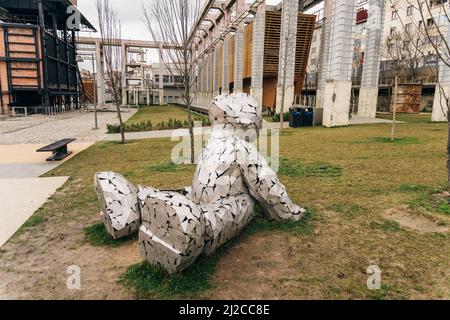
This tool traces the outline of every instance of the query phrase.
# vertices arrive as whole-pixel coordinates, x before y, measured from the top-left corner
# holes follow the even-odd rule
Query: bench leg
[[[64,159],[72,153],[73,152],[68,152],[68,150],[67,146],[65,146],[60,148],[59,148],[53,152],[53,155],[46,160],[49,161],[60,161]]]

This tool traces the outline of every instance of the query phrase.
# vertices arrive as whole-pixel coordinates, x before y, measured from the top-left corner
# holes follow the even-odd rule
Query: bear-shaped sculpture
[[[221,95],[213,100],[209,112],[212,125],[212,131],[200,157],[193,180],[192,187],[179,192],[165,191],[140,186],[137,195],[142,223],[139,229],[139,244],[142,255],[149,263],[161,266],[169,273],[179,272],[195,261],[202,253],[208,255],[212,253],[219,247],[240,233],[250,222],[254,215],[254,201],[258,202],[266,214],[272,219],[298,221],[304,216],[305,210],[293,203],[289,197],[284,186],[253,143],[257,136],[262,124],[261,108],[253,98],[244,93]],[[96,187],[101,202],[104,198],[101,188]],[[103,210],[108,210],[107,205],[101,203]]]

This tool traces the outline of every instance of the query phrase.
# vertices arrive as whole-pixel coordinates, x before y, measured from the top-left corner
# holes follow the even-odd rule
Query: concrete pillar
[[[450,96],[450,68],[446,64],[439,60],[439,77],[437,85],[436,83],[434,98],[432,114],[432,122],[443,122],[447,121],[448,108]],[[450,39],[450,24],[447,28],[447,44]]]
[[[330,19],[329,15],[330,11],[328,6],[331,5],[331,15],[330,38],[328,51],[329,55],[325,59],[325,68],[327,72],[323,75],[326,79],[322,95],[322,101],[324,110],[323,115],[323,125],[327,127],[342,126],[348,125],[349,112],[351,96],[351,78],[353,54],[353,42],[352,37],[353,25],[355,21],[355,0],[326,0],[325,5],[328,8],[325,11],[327,19]]]
[[[134,102],[137,107],[139,104],[139,92],[138,90],[134,90]]]
[[[126,45],[122,44],[121,47],[121,53],[122,73],[122,105],[127,105],[127,83],[126,66],[128,62],[127,53],[127,49]]]
[[[230,61],[230,57],[229,36],[226,36],[223,43],[222,64],[222,94],[229,94],[229,89]]]
[[[295,70],[296,48],[298,13],[298,0],[284,0],[282,4],[281,30],[280,41],[279,63],[277,89],[276,112],[280,113],[283,107],[283,113],[287,112],[289,107],[293,104],[294,100],[295,88],[294,84]]]
[[[319,57],[319,65],[320,67],[318,73],[318,85],[316,95],[316,108],[323,108],[323,103],[325,86],[329,71],[330,47],[329,43],[331,36],[332,7],[332,2],[329,0],[324,0],[324,17],[321,30],[320,46]]]
[[[209,66],[210,70],[209,75],[210,75],[209,86],[207,106],[209,106],[209,105],[212,100],[214,96],[215,90],[215,51],[213,51],[210,55]]]
[[[434,98],[432,114],[432,122],[443,122],[447,121],[448,107],[450,96],[450,68],[442,62],[440,60],[439,65],[439,80],[437,84],[436,83]]]
[[[103,47],[100,42],[96,42],[96,57],[97,71],[96,75],[97,93],[97,101],[98,107],[102,107],[106,105],[105,97],[106,93],[105,86],[105,73],[104,58]]]
[[[244,26],[245,28],[243,21],[237,27],[235,34],[235,43],[234,66],[234,92],[243,92],[243,77],[244,55]],[[236,0],[236,15],[239,16],[245,11],[245,0]]]
[[[384,14],[385,0],[369,0],[369,8],[368,6],[369,17],[366,29],[367,34],[366,38],[364,63],[363,68],[361,85],[358,102],[358,115],[372,118],[376,117],[377,104],[378,100],[378,89],[380,69],[380,54],[383,25],[384,23]]]
[[[255,98],[258,103],[262,106],[263,102],[263,85],[264,63],[264,50],[265,28],[265,0],[258,8],[255,17],[253,25],[253,36],[252,59],[252,73],[250,94]]]
[[[151,105],[150,104],[150,92],[147,88],[147,93],[146,91],[147,95],[147,106]]]
[[[219,71],[220,53],[220,48],[217,46],[214,51],[214,91],[213,96],[215,97],[219,95]]]

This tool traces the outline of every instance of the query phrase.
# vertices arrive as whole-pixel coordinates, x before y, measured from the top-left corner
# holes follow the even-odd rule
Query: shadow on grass
[[[389,137],[376,137],[369,140],[373,143],[386,143],[391,144],[404,145],[419,144],[421,143],[417,137],[405,137],[395,138],[393,142]]]
[[[269,221],[259,212],[256,217],[242,233],[240,236],[232,240],[220,248],[210,256],[202,256],[187,269],[178,274],[170,275],[165,272],[162,268],[151,265],[145,262],[130,266],[126,272],[121,277],[119,281],[128,287],[135,289],[137,298],[142,299],[170,299],[188,297],[193,297],[206,290],[213,288],[213,286],[210,282],[210,277],[214,273],[221,258],[226,255],[233,246],[247,237],[253,234],[265,232],[282,231],[302,235],[311,234],[313,230],[311,222],[317,218],[312,211],[309,211],[306,217],[301,222],[281,222]]]
[[[149,166],[148,169],[149,170],[153,172],[175,172],[192,169],[194,165],[180,165],[176,164],[171,161],[163,163],[161,163]]]
[[[309,164],[304,164],[300,162],[285,158],[280,158],[280,165],[278,173],[281,175],[292,177],[339,177],[342,173],[342,167],[326,163],[317,162]]]
[[[84,227],[85,237],[88,243],[93,246],[117,247],[124,245],[137,240],[137,234],[128,237],[117,239],[113,239],[111,235],[107,232],[102,222],[85,228]]]

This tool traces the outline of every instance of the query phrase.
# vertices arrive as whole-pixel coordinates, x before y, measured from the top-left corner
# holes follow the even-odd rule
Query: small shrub
[[[441,213],[442,213],[446,215],[450,215],[450,206],[448,202],[447,201],[443,201],[438,205],[437,210]]]
[[[107,124],[107,133],[119,133],[121,132],[120,127],[120,125],[118,124]]]
[[[280,114],[278,113],[274,113],[276,114],[272,115],[272,121],[275,122],[279,122],[280,120]],[[289,121],[289,112],[285,112],[287,113],[284,113],[284,115],[283,119],[285,122]]]

